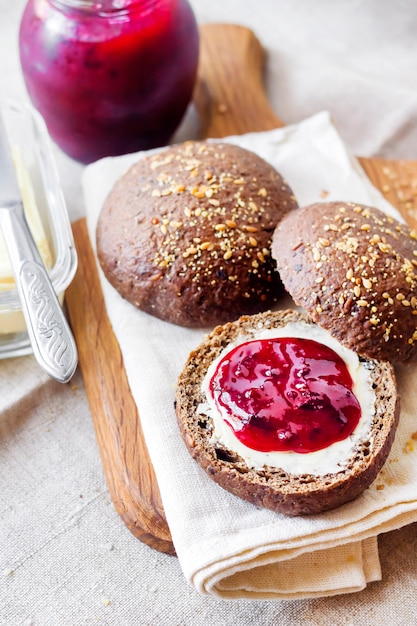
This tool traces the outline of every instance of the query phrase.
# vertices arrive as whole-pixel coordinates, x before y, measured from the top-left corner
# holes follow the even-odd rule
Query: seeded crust
[[[278,225],[273,238],[272,250],[282,281],[296,303],[305,309],[311,317],[344,345],[367,357],[391,362],[417,360],[417,238],[415,232],[376,209],[353,203],[330,202],[310,205],[299,209]]]
[[[293,193],[276,170],[255,154],[234,145],[200,141],[176,145],[136,163],[116,183],[105,203],[97,225],[97,252],[104,274],[121,295],[140,309],[169,322],[189,327],[210,326],[247,314],[270,308],[283,291],[270,251],[272,235],[277,224],[286,213],[297,206]]]
[[[393,368],[389,363],[365,360],[376,395],[376,411],[369,436],[355,451],[346,467],[339,472],[318,476],[305,474],[293,475],[281,469],[267,466],[260,470],[249,468],[243,459],[234,452],[211,440],[213,425],[212,419],[197,412],[197,407],[205,401],[201,389],[202,382],[209,366],[228,344],[240,338],[244,340],[252,337],[252,333],[260,328],[281,327],[292,321],[301,321],[313,323],[307,316],[299,312],[289,310],[271,313],[266,312],[252,316],[244,316],[235,322],[217,327],[196,350],[191,353],[178,381],[176,397],[176,415],[183,439],[191,455],[215,482],[235,495],[256,505],[292,516],[314,514],[326,511],[353,500],[372,484],[389,454],[394,438],[399,416],[399,402]]]

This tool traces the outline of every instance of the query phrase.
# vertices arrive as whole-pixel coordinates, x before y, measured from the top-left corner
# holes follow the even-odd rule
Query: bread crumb
[[[104,598],[103,600],[103,604],[106,606],[110,605],[111,602],[109,598]]]

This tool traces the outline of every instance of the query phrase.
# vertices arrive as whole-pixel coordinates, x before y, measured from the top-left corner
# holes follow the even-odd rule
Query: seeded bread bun
[[[352,203],[340,202],[317,203],[298,209],[279,224],[274,234],[272,250],[282,281],[296,303],[305,309],[316,322],[326,329],[343,344],[360,354],[373,359],[392,361],[408,361],[417,357],[417,249],[415,232],[376,209]]]
[[[363,362],[369,373],[370,386],[374,389],[376,398],[374,414],[371,418],[369,430],[363,440],[356,446],[340,471],[321,475],[295,474],[276,467],[266,465],[260,469],[251,468],[236,452],[220,443],[213,436],[214,425],[212,417],[204,412],[205,395],[202,391],[203,380],[210,365],[230,343],[249,340],[262,328],[281,328],[292,322],[304,322],[311,325],[313,321],[301,312],[288,311],[267,312],[251,316],[245,316],[234,322],[217,327],[196,350],[191,353],[178,381],[176,397],[176,414],[182,436],[191,455],[215,482],[235,495],[256,505],[289,515],[302,515],[318,513],[329,510],[352,500],[362,493],[374,480],[386,459],[391,448],[399,418],[399,403],[393,369],[389,363],[367,360]]]
[[[270,308],[283,291],[270,251],[273,230],[284,215],[297,206],[293,193],[276,170],[255,154],[234,145],[200,141],[176,145],[136,163],[116,183],[105,203],[97,225],[97,252],[104,274],[121,295],[140,309],[169,322],[189,327],[210,326],[246,314]]]

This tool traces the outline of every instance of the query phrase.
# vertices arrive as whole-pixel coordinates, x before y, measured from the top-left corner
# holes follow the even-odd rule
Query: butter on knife
[[[34,190],[31,179],[20,150],[17,146],[13,146],[11,150],[26,217],[31,232],[45,266],[48,270],[52,267],[53,261],[51,251],[41,219],[37,204]],[[7,291],[14,288],[14,281],[12,269],[3,237],[0,230],[0,292]]]

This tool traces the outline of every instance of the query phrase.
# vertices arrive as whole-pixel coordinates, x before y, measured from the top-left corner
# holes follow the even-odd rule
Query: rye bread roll
[[[247,314],[270,308],[284,291],[269,251],[274,229],[283,216],[297,205],[292,191],[275,169],[252,152],[230,144],[202,142],[180,144],[138,161],[116,183],[105,202],[97,226],[97,254],[105,276],[124,298],[140,309],[169,322],[190,327],[211,326]]]
[[[293,298],[311,317],[343,344],[365,357],[393,362],[415,360],[417,356],[417,235],[407,226],[389,217],[377,209],[353,203],[329,202],[309,205],[299,209],[280,222],[273,236],[272,253],[277,262],[277,269],[286,288]]]
[[[399,401],[393,369],[390,363],[363,359],[364,366],[369,373],[369,384],[375,394],[375,406],[370,419],[368,430],[351,451],[340,470],[323,474],[292,473],[277,466],[266,465],[257,469],[251,466],[234,450],[220,442],[214,435],[214,423],[209,411],[203,410],[207,399],[202,389],[202,384],[209,367],[228,345],[253,338],[262,329],[284,327],[291,322],[301,322],[315,326],[309,317],[299,312],[289,311],[267,312],[251,316],[244,316],[234,322],[219,326],[191,353],[179,378],[176,395],[176,414],[181,434],[191,455],[215,482],[235,495],[256,505],[292,516],[318,513],[332,509],[354,499],[372,484],[385,461],[393,443],[399,415]]]

